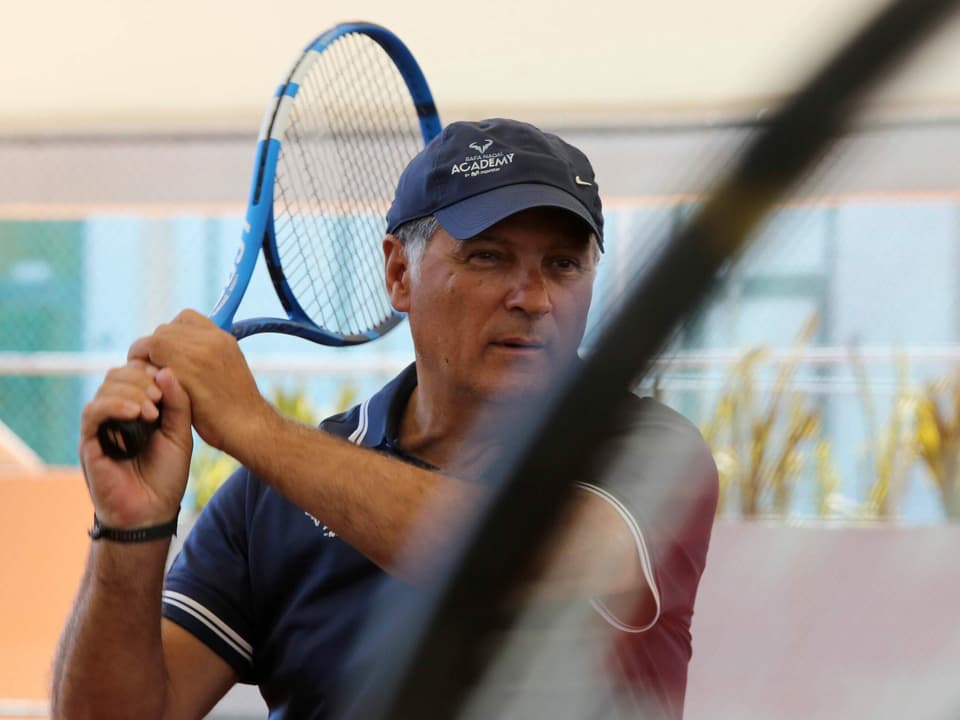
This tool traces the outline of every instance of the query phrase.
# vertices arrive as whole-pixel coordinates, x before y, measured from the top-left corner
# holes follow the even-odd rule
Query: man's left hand
[[[159,368],[170,367],[190,398],[194,426],[201,437],[209,444],[234,456],[247,445],[250,431],[258,426],[257,418],[273,412],[271,406],[261,395],[236,339],[204,316],[192,310],[183,310],[170,323],[161,325],[150,335],[139,339],[129,348],[128,359],[141,359]]]

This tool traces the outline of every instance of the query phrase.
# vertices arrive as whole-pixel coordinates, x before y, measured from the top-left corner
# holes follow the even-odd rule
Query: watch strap
[[[88,534],[92,540],[107,540],[125,543],[133,543],[146,542],[158,539],[166,538],[176,535],[180,509],[179,507],[173,519],[160,525],[130,529],[123,529],[113,528],[102,525],[98,517],[94,513],[94,523]]]

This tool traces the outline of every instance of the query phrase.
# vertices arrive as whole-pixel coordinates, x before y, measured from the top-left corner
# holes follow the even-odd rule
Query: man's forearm
[[[54,667],[52,693],[52,718],[159,718],[163,715],[167,684],[160,630],[160,611],[162,582],[169,541],[159,540],[145,543],[118,544],[106,540],[93,543],[78,597],[61,639]]]
[[[270,425],[257,429],[257,436],[270,439],[261,443],[248,442],[224,449],[298,506],[325,524],[351,546],[391,574],[416,583],[431,576],[432,561],[438,548],[443,548],[469,514],[475,510],[485,491],[476,484],[420,468],[383,454],[359,447],[329,434],[274,415],[266,420]]]
[[[361,448],[336,437],[276,415],[266,420],[269,426],[257,428],[257,436],[269,438],[269,442],[247,442],[241,447],[228,449],[256,475],[336,532],[342,539],[385,570],[413,583],[434,578],[434,563],[486,497],[487,491],[480,485],[437,472],[428,471],[386,455]],[[551,548],[531,569],[531,582],[543,582],[549,577],[549,587],[539,588],[546,595],[597,594],[635,590],[640,579],[633,539],[624,524],[608,504],[589,493],[578,491],[570,512],[554,536]]]

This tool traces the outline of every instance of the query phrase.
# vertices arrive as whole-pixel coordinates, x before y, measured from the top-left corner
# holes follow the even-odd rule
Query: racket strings
[[[346,297],[342,292],[338,293],[338,308],[342,311],[349,309],[355,310],[359,309],[358,319],[363,322],[369,327],[376,323],[378,315],[376,305],[380,305],[379,314],[390,312],[382,301],[377,304],[378,292],[373,280],[379,277],[379,267],[374,266],[352,267],[355,279],[361,282],[355,290],[359,290]],[[366,265],[365,261],[378,259],[377,254],[369,253],[362,253],[350,259],[350,262],[357,262],[361,265]],[[348,194],[360,197],[368,197],[368,193],[358,188],[356,182],[352,182],[353,188]],[[336,132],[334,136],[335,142],[333,147],[340,149],[344,147],[343,138]],[[338,231],[345,235],[351,228],[342,226]],[[336,117],[332,127],[336,128],[342,125]],[[340,291],[343,287],[343,283],[338,283],[334,286]],[[363,158],[359,161],[364,164],[369,164],[368,158]],[[349,298],[359,298],[359,302],[350,303]],[[350,168],[350,163],[344,163],[344,167]]]
[[[285,167],[296,173],[297,195],[292,199],[296,202],[305,201],[308,212],[297,212],[297,217],[305,221],[308,233],[293,235],[299,254],[304,258],[313,260],[288,271],[290,275],[310,286],[309,299],[323,298],[322,288],[331,288],[338,293],[338,298],[343,298],[341,289],[332,276],[329,263],[318,262],[314,250],[325,246],[320,244],[311,245],[303,241],[308,237],[327,238],[331,231],[327,224],[326,217],[336,217],[337,209],[331,208],[332,212],[324,213],[323,203],[328,200],[322,189],[322,184],[314,167],[324,168],[331,173],[340,174],[340,168],[329,155],[328,151],[332,146],[311,137],[311,133],[322,133],[324,128],[331,124],[327,117],[315,117],[310,112],[313,101],[307,90],[308,85],[302,87],[300,96],[284,139]],[[321,204],[316,210],[309,208],[312,193]],[[298,297],[304,297],[308,294],[298,285]],[[317,110],[323,110],[323,105],[316,105]],[[294,153],[299,157],[290,157]],[[343,322],[342,317],[337,322]]]
[[[412,133],[412,143],[383,142],[374,135],[385,131],[361,126],[358,133],[367,140],[358,147],[365,152],[365,158],[355,167],[360,170],[356,180],[371,196],[384,198],[381,207],[381,216],[385,214],[395,187],[395,181],[384,187],[381,179],[373,186],[369,183],[370,174],[362,171],[364,167],[376,167],[384,163],[395,171],[398,180],[399,173],[419,147],[420,141],[416,132]],[[378,84],[376,79],[391,71],[396,74],[391,65],[384,68],[385,56],[378,50],[375,57],[380,67],[373,62],[361,65],[359,69],[363,75],[357,88],[363,96],[364,104],[369,107],[379,105],[386,108],[402,108],[408,112],[411,108],[406,89],[401,82]],[[395,117],[387,132],[393,134],[409,132],[412,116],[406,115],[399,118]],[[378,252],[368,256],[379,271],[382,261],[378,242]],[[380,283],[370,289],[372,294],[380,295]],[[375,88],[383,92],[385,100],[371,92]],[[377,276],[371,273],[364,277],[371,279]]]
[[[351,118],[362,117],[364,107],[393,107],[389,101],[385,103],[370,94],[369,89],[378,87],[377,78],[392,70],[392,66],[383,68],[380,55],[374,55],[365,62],[355,66],[361,75],[355,82],[353,88],[346,88],[343,84],[331,83],[331,91],[337,95],[336,102],[330,104],[336,120],[331,125],[335,139],[334,146],[340,155],[351,186],[358,197],[368,198],[379,207],[378,219],[386,213],[386,202],[378,197],[383,198],[383,190],[392,190],[376,186],[367,179],[377,177],[366,169],[376,168],[379,160],[372,149],[378,147],[367,128],[362,124],[351,128]],[[379,236],[375,252],[362,254],[357,258],[362,261],[368,261],[358,277],[362,280],[367,298],[383,297],[382,284],[373,281],[381,277],[379,243]],[[355,163],[345,157],[350,148],[357,150],[359,157]],[[351,145],[347,132],[352,132],[360,141]],[[363,41],[359,38],[349,37],[348,41]],[[363,303],[361,307],[373,309],[369,304]],[[382,228],[378,235],[382,236]]]
[[[393,314],[385,291],[381,242],[386,228],[385,215],[402,169],[422,145],[418,116],[401,75],[379,44],[364,35],[346,35],[319,54],[301,80],[284,135],[275,185],[274,211],[277,248],[288,284],[310,321],[344,336],[373,332]]]
[[[334,211],[332,219],[322,219],[319,212],[298,213],[303,226],[290,236],[294,242],[296,266],[291,268],[290,254],[280,246],[288,272],[289,281],[311,319],[342,333],[350,333],[370,324],[370,316],[353,318],[351,301],[356,299],[357,293],[348,296],[343,279],[356,269],[348,266],[351,260],[344,249],[339,252],[340,257],[324,258],[314,251],[318,244],[305,242],[305,238],[322,238],[329,248],[333,236],[346,236],[345,228],[333,226],[343,224]],[[339,265],[348,264],[342,268],[338,276],[332,269]],[[281,229],[281,235],[287,235],[285,231]]]
[[[350,258],[322,258],[315,250],[329,248],[335,251],[330,242],[330,236],[339,233],[330,223],[336,223],[341,209],[333,207],[325,211],[322,205],[313,212],[298,212],[297,216],[306,220],[305,232],[292,235],[301,263],[287,271],[293,280],[295,296],[308,299],[312,304],[306,310],[316,322],[318,317],[327,318],[326,325],[352,332],[369,319],[360,318],[353,322],[349,312],[351,306],[343,284],[332,272],[339,262],[349,262]],[[322,110],[324,106],[311,101],[322,95],[307,82],[287,132],[284,147],[288,153],[295,152],[300,156],[293,160],[288,157],[286,165],[297,174],[296,186],[314,192],[322,203],[328,199],[323,193],[321,180],[314,168],[325,168],[342,176],[342,162],[336,162],[329,151],[339,149],[339,140],[332,143],[308,142],[311,132],[316,133],[318,128],[336,127],[336,119],[328,117],[317,117],[308,111],[315,108]],[[309,195],[301,192],[296,199],[310,202]],[[320,239],[325,242],[304,242],[310,238]]]
[[[325,247],[331,232],[321,203],[317,208],[309,208],[309,200],[302,191],[291,197],[291,193],[281,193],[289,205],[285,208],[274,207],[278,225],[276,232],[279,250],[294,296],[300,298],[306,312],[315,321],[323,317],[327,322],[317,323],[332,328],[353,330],[345,314],[347,307],[342,286],[332,272],[336,262],[320,260],[315,251],[317,247]],[[316,188],[319,184],[312,168],[314,164],[323,164],[332,168],[332,162],[323,156],[310,158],[307,136],[302,130],[300,118],[293,116],[286,136],[284,151],[287,155],[284,167],[295,174],[294,186],[298,188]],[[284,248],[292,244],[297,252],[292,260]],[[324,304],[323,300],[335,294],[337,302]],[[294,151],[301,156],[293,161],[289,156]],[[277,185],[282,191],[287,185],[278,181]],[[311,244],[310,238],[318,239]],[[301,199],[306,206],[301,208]]]

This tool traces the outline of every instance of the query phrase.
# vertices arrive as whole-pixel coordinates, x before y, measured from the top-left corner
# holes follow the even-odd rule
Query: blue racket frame
[[[350,22],[337,25],[319,36],[307,46],[277,90],[263,120],[259,136],[242,240],[236,255],[231,276],[209,317],[221,328],[230,332],[239,339],[256,333],[274,332],[292,335],[329,346],[357,345],[380,337],[398,324],[405,315],[394,311],[375,327],[361,334],[341,335],[321,328],[311,320],[295,297],[286,280],[279,257],[273,223],[273,186],[285,131],[293,101],[300,87],[299,83],[315,58],[340,37],[350,34],[363,34],[378,43],[394,63],[407,86],[418,117],[421,133],[425,144],[441,132],[442,128],[433,98],[424,76],[412,54],[398,37],[382,26],[361,22]],[[261,247],[275,290],[288,317],[260,317],[234,322],[234,317],[249,283]],[[98,427],[98,438],[104,453],[115,459],[129,459],[137,456],[148,441],[149,435],[159,424],[159,418],[151,424],[136,420],[107,420]]]
[[[319,36],[307,46],[275,93],[273,101],[264,117],[257,145],[254,174],[249,197],[242,241],[234,262],[233,272],[210,317],[220,327],[231,332],[239,339],[254,334],[269,332],[289,334],[329,346],[343,346],[364,343],[382,336],[402,320],[405,314],[394,312],[376,327],[357,335],[342,335],[320,328],[309,317],[295,297],[286,280],[279,256],[273,224],[273,183],[291,105],[300,88],[299,81],[310,66],[311,53],[321,53],[335,41],[347,34],[363,34],[378,43],[393,61],[406,84],[416,110],[425,145],[442,131],[442,125],[428,84],[414,56],[398,37],[382,26],[361,22],[350,22],[337,25]],[[260,317],[234,322],[234,317],[251,278],[261,247],[276,292],[288,317]]]

